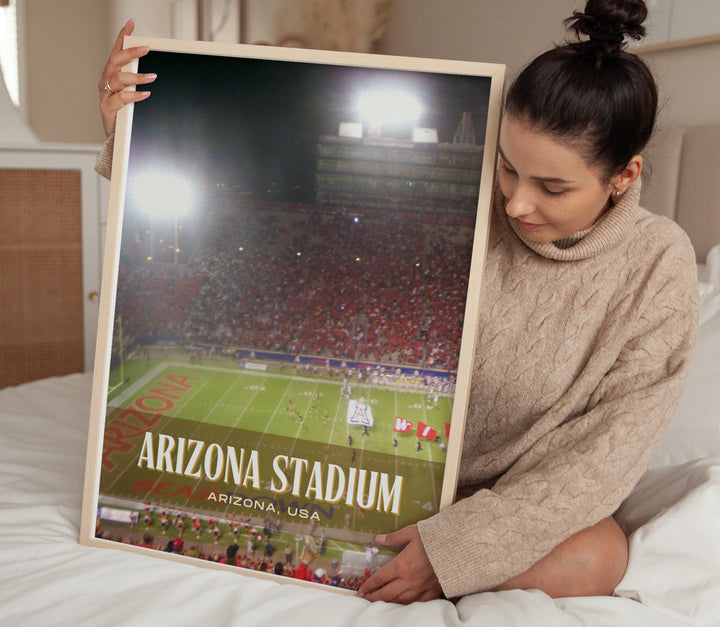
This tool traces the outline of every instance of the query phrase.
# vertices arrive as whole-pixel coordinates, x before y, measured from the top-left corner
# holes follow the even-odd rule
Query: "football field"
[[[132,360],[123,365],[123,381],[111,389],[108,400],[100,493],[106,497],[232,520],[250,517],[261,521],[270,514],[284,523],[315,529],[336,530],[341,535],[390,531],[438,512],[445,455],[445,424],[451,420],[452,398],[444,395],[432,400],[420,384],[412,379],[372,385],[318,370],[288,366],[263,370],[243,368],[224,359],[193,361],[171,352]],[[189,468],[191,450],[183,448],[191,441],[216,446],[216,452],[233,450],[239,458],[237,472],[243,480],[229,483],[211,475],[217,454],[202,474]],[[369,495],[374,489],[369,473],[384,474],[390,484],[398,477],[403,478],[399,512],[392,513],[377,500],[368,505]],[[349,400],[358,400],[372,409],[373,425],[367,428],[348,423]],[[413,425],[405,434],[394,431],[396,416]],[[330,466],[343,476],[344,492],[337,481],[330,490]],[[437,432],[437,439],[418,438],[419,424]],[[278,471],[278,456],[288,484],[279,489],[283,473]],[[254,451],[256,464],[243,466]],[[161,451],[158,433],[165,439]],[[113,371],[111,381],[121,379]]]

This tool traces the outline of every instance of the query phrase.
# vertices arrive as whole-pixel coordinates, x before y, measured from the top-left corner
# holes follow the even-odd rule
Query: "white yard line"
[[[116,408],[121,408],[124,403],[131,397],[138,393],[141,389],[150,383],[153,379],[157,377],[170,365],[164,362],[157,365],[156,367],[149,371],[124,391],[108,401],[108,406]]]
[[[431,484],[433,493],[433,504],[435,511],[438,511],[438,497],[434,477],[434,466],[432,463],[432,449],[430,445],[430,440],[426,440],[427,444],[427,448],[430,465]],[[425,424],[428,424],[428,421],[425,402],[421,402],[422,410]]]

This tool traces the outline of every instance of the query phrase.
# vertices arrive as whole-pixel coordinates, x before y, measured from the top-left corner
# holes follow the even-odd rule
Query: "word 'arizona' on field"
[[[326,470],[322,462],[284,455],[276,455],[272,461],[273,475],[270,485],[272,491],[278,493],[290,492],[294,496],[302,496],[335,504],[344,500],[345,505],[399,514],[403,480],[403,476],[395,475],[390,485],[390,476],[386,473],[351,467],[346,469],[328,462]],[[151,470],[240,486],[261,489],[259,452],[227,445],[224,449],[220,444],[150,432],[146,431],[137,466]]]

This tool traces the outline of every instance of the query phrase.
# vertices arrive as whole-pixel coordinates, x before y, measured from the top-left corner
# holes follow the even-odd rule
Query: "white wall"
[[[25,0],[26,5],[28,114],[29,125],[40,139],[47,141],[97,143],[104,139],[97,106],[97,80],[119,30],[128,18],[134,17],[138,36],[170,37],[172,0]],[[561,21],[585,4],[580,0],[391,0],[389,27],[381,53],[506,63],[510,80],[524,64],[537,54],[567,37]],[[720,47],[719,43],[650,53],[645,56],[656,74],[661,90],[661,120],[664,125],[693,126],[710,123],[720,124],[720,83],[717,79],[717,68],[720,64]],[[246,0],[246,7],[257,7],[258,0]]]
[[[650,12],[647,22],[648,32],[644,41],[648,44],[698,37],[720,33],[720,3],[716,0],[645,0]]]
[[[136,25],[135,35],[165,38],[171,37],[171,30],[172,0],[105,0],[108,7],[108,37],[111,42],[116,38],[119,31],[129,18],[133,18]]]
[[[98,102],[97,81],[109,48],[105,39],[105,4],[96,0],[25,0],[25,35],[24,39],[27,100],[27,120],[37,137],[43,141],[94,143],[104,138],[97,107]]]
[[[97,82],[112,45],[122,25],[131,17],[136,18],[137,34],[158,37],[170,37],[171,0],[24,0],[25,26],[24,40],[27,95],[27,122],[41,141],[69,143],[101,143],[104,139],[98,108]]]
[[[531,58],[568,37],[561,21],[586,4],[581,0],[448,0],[392,0],[389,29],[382,46],[382,52],[389,54],[446,58],[503,63],[508,66],[508,83]],[[655,73],[659,85],[661,106],[659,123],[664,126],[696,126],[706,124],[720,124],[720,83],[717,79],[720,65],[720,42],[650,53],[643,56]]]
[[[566,35],[561,21],[585,3],[572,0],[391,0],[388,31],[380,48],[383,53],[390,54],[489,62],[507,64],[510,77],[535,56],[555,43],[562,41]]]
[[[720,80],[718,80],[720,63],[720,41],[706,44],[654,52],[642,55],[655,74],[660,93],[660,104],[659,123],[663,126],[693,127],[710,124],[720,124]]]

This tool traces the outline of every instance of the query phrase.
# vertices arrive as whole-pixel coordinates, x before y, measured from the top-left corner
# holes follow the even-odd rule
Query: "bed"
[[[485,625],[681,627],[685,625],[720,626],[720,346],[720,245],[710,245],[708,230],[720,241],[720,223],[711,229],[682,207],[684,192],[683,168],[696,157],[685,154],[694,147],[715,152],[716,170],[720,170],[720,129],[674,132],[663,135],[656,150],[654,195],[661,186],[670,186],[655,203],[690,232],[699,255],[700,328],[694,361],[685,393],[674,420],[651,463],[651,467],[616,515],[630,539],[630,567],[612,597],[552,599],[538,591],[514,591],[469,595],[455,604],[445,600],[402,606],[367,601],[319,588],[306,588],[124,551],[81,546],[78,539],[92,377],[86,373],[48,379],[0,390],[0,622],[2,626],[204,624],[227,625],[361,625],[424,626]],[[718,207],[720,189],[709,190],[711,196]],[[686,201],[699,206],[695,188]],[[660,202],[671,195],[677,202]]]

